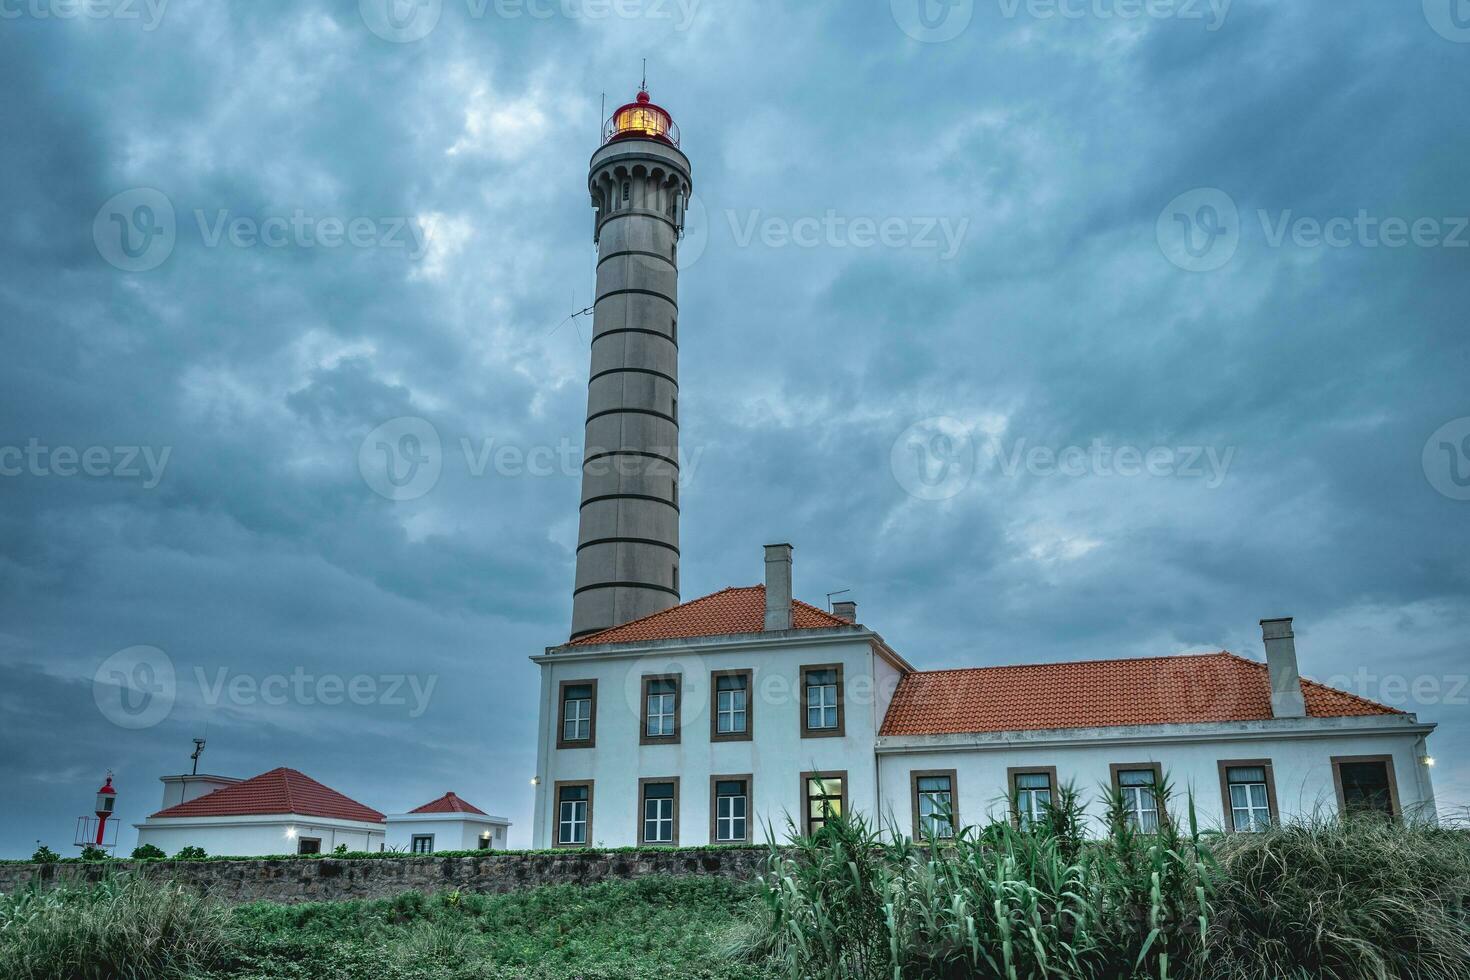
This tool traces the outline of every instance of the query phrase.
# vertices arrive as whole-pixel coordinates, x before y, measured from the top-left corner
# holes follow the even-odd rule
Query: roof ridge
[[[1047,662],[1002,664],[983,666],[912,671],[907,676],[1004,670],[1031,669],[1085,665],[1123,663],[1133,663],[1185,659],[1205,659],[1213,657],[1228,656],[1247,663],[1259,663],[1239,657],[1227,650],[1220,650],[1206,653],[1186,653],[1137,657],[1117,657],[1094,659],[1051,661]]]
[[[1356,694],[1304,675],[1300,675],[1299,680],[1304,685],[1309,685],[1319,690],[1326,691],[1368,706],[1385,709],[1400,714],[1406,713],[1400,709],[1382,702]],[[1270,671],[1268,663],[1241,656],[1229,651],[1221,651],[1241,662]]]

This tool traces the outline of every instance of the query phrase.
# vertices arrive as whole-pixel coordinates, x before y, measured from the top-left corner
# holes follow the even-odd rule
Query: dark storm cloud
[[[599,93],[623,100],[648,56],[653,90],[682,124],[707,218],[704,251],[682,279],[685,595],[757,580],[763,540],[793,539],[802,595],[852,587],[863,618],[921,667],[1222,648],[1259,655],[1258,617],[1295,613],[1307,673],[1336,676],[1436,721],[1441,803],[1470,802],[1465,704],[1449,696],[1466,665],[1466,503],[1436,492],[1420,461],[1427,438],[1465,415],[1467,249],[1273,246],[1268,229],[1283,218],[1463,216],[1469,47],[1436,34],[1417,5],[1234,3],[1217,31],[1187,19],[1121,20],[1095,2],[1081,18],[1033,17],[1027,4],[980,3],[957,38],[928,44],[904,34],[886,3],[694,3],[687,27],[635,4],[633,17],[515,16],[452,0],[426,38],[395,44],[369,31],[356,5],[173,2],[153,30],[138,22],[19,17],[0,22],[4,173],[0,446],[45,448],[49,462],[0,479],[0,632],[5,780],[27,804],[0,812],[0,853],[27,854],[37,836],[62,845],[106,766],[117,769],[127,823],[154,807],[157,776],[187,765],[188,738],[208,729],[207,769],[242,775],[291,764],[380,809],[406,808],[450,788],[528,829],[537,678],[524,656],[566,636],[578,481],[559,454],[581,442],[587,323],[592,253],[583,169],[597,137]],[[1167,261],[1154,232],[1166,203],[1195,188],[1220,188],[1239,207],[1239,250],[1220,270],[1190,274]],[[103,202],[136,188],[156,188],[177,212],[177,243],[157,269],[126,273],[102,261],[91,228]],[[1230,454],[1222,479],[1006,470],[1017,449],[1087,447],[1093,444]],[[178,678],[173,711],[156,727],[121,729],[94,704],[93,676],[112,654],[141,644],[164,650]],[[933,501],[908,493],[890,454],[903,432],[935,416],[956,419],[977,449],[977,471],[952,495]],[[437,481],[410,501],[375,494],[358,463],[368,433],[403,416],[425,419],[443,447]],[[220,675],[256,683],[280,675],[436,679],[423,706],[250,700],[216,693]],[[60,475],[55,448],[107,451],[97,474]],[[167,459],[156,482],[115,472],[128,449]],[[1440,696],[1397,695],[1384,674],[1443,680]],[[366,221],[364,245],[322,246],[322,231]],[[892,243],[864,243],[861,221],[891,222]]]

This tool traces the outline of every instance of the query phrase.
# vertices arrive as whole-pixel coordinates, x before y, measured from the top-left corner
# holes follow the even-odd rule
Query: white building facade
[[[505,850],[510,822],[507,818],[490,815],[449,792],[405,814],[391,814],[386,817],[385,849],[389,851],[425,854],[448,851]]]
[[[534,847],[682,846],[760,842],[766,831],[810,833],[833,811],[857,810],[913,833],[948,832],[946,813],[961,825],[1040,815],[1063,784],[1076,786],[1100,830],[1100,797],[1116,788],[1145,829],[1168,817],[1161,785],[1167,778],[1179,811],[1189,793],[1206,828],[1245,831],[1275,821],[1374,808],[1401,817],[1435,813],[1427,740],[1434,727],[1404,713],[1299,678],[1290,620],[1263,622],[1268,663],[1219,654],[952,671],[916,671],[876,633],[847,619],[854,608],[839,603],[836,616],[791,599],[791,548],[767,546],[767,585],[730,589],[564,645],[540,655],[541,685]]]

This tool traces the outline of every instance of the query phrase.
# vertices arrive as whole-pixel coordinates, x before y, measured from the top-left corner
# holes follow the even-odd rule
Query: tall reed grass
[[[1253,980],[1268,978],[1470,978],[1470,837],[1460,831],[1376,821],[1324,821],[1274,828],[1256,835],[1223,836],[1201,832],[1191,799],[1152,834],[1131,827],[1121,798],[1109,791],[1100,799],[1107,835],[1095,841],[1083,836],[1085,809],[1073,787],[1058,797],[1046,825],[1026,831],[1005,822],[962,829],[951,841],[915,843],[893,826],[877,829],[860,817],[835,818],[814,836],[779,845],[769,829],[768,873],[762,879],[764,919],[747,940],[746,955],[790,978],[901,980],[908,978],[1123,978]],[[1157,790],[1164,812],[1174,813],[1167,779]]]

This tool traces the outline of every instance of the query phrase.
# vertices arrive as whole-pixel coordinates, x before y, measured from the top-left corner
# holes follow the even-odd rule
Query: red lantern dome
[[[603,131],[604,145],[618,140],[635,138],[654,139],[678,147],[680,140],[678,128],[667,111],[652,102],[647,90],[639,91],[636,101],[618,108],[605,123]]]
[[[112,777],[109,773],[104,784],[98,791],[95,804],[97,817],[105,821],[114,811],[116,800],[116,792],[112,784]]]

